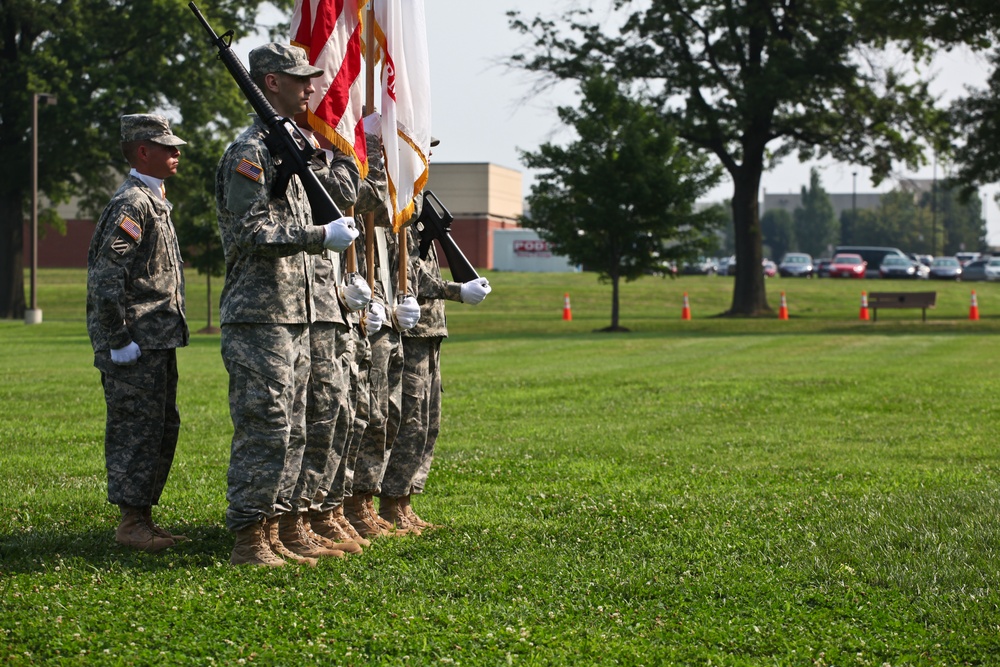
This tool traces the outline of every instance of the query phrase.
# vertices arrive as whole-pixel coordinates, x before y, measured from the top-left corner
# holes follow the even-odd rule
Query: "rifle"
[[[272,189],[272,197],[283,197],[289,180],[292,174],[298,175],[305,189],[312,211],[314,224],[322,225],[344,216],[310,167],[311,159],[316,151],[292,120],[280,116],[264,96],[231,48],[234,31],[230,29],[220,37],[209,24],[196,5],[192,0],[188,5],[210,35],[213,44],[219,50],[218,57],[223,62],[256,113],[266,125],[268,131],[265,143],[279,166],[279,175]]]
[[[421,259],[426,259],[431,244],[434,240],[438,240],[443,250],[453,277],[458,282],[467,282],[480,277],[450,234],[450,225],[454,218],[432,191],[426,190],[423,194],[423,207],[420,215],[414,224],[420,235],[419,254]]]

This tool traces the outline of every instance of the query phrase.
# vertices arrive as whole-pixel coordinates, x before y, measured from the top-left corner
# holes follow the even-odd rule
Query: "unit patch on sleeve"
[[[261,182],[263,175],[263,167],[244,158],[240,161],[235,170],[238,173],[255,182]]]
[[[142,232],[140,226],[128,216],[124,216],[119,225],[120,228],[137,242],[140,240]]]
[[[128,251],[130,247],[129,242],[122,237],[116,236],[114,240],[110,244],[111,249],[120,255],[124,255],[126,251]]]

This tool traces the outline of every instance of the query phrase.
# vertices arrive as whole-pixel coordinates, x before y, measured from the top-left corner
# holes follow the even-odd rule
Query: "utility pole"
[[[32,100],[32,243],[30,275],[30,308],[25,311],[25,324],[38,324],[42,322],[42,312],[37,306],[37,283],[38,211],[38,105],[40,101],[47,105],[55,105],[57,101],[56,96],[46,93],[34,93]]]

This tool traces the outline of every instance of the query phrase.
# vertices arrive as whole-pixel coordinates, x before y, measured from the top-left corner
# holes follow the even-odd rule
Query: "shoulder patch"
[[[128,251],[130,247],[130,243],[123,238],[118,235],[110,244],[111,249],[120,255],[124,255],[126,251]]]
[[[127,234],[137,242],[140,240],[142,232],[141,228],[134,220],[127,216],[123,216],[123,220],[119,223],[119,227]]]
[[[235,169],[236,172],[255,182],[260,182],[263,176],[263,168],[259,165],[244,158],[238,163]]]

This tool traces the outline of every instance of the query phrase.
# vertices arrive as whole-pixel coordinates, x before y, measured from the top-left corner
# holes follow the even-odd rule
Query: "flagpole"
[[[374,39],[374,8],[371,0],[369,0],[364,29],[366,51],[365,55],[366,75],[366,95],[364,115],[369,115],[375,112],[375,82],[374,59],[375,50]],[[368,283],[370,288],[374,289],[375,272],[374,263],[374,212],[370,212],[364,215],[365,237],[366,272]]]

